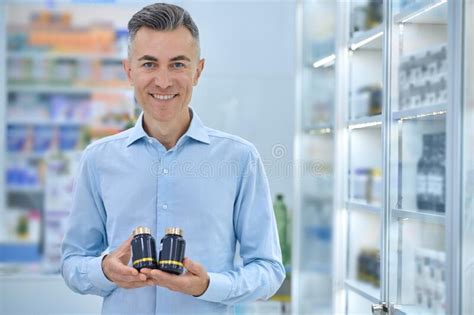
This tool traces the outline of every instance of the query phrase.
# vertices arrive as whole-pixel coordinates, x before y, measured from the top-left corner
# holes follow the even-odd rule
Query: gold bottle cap
[[[165,233],[168,234],[178,235],[182,236],[183,234],[183,230],[181,228],[173,227],[168,227],[170,228],[166,228]]]
[[[136,228],[135,228],[133,232],[133,236],[135,236],[141,234],[151,234],[151,229],[147,227],[144,227],[140,226]]]

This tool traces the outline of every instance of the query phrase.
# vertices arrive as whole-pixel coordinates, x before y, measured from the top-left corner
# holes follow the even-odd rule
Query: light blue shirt
[[[157,140],[147,135],[143,128],[143,114],[134,127],[118,134],[94,142],[85,149],[76,180],[74,200],[62,249],[62,274],[68,286],[76,292],[83,294],[94,294],[104,297],[102,312],[108,314],[233,314],[233,304],[270,298],[281,285],[285,276],[268,182],[259,154],[252,144],[240,138],[204,126],[193,110],[190,126],[174,147],[168,150]],[[136,289],[122,289],[105,277],[101,268],[102,256],[118,248],[130,235],[137,226],[149,226],[158,245],[167,227],[179,227],[183,229],[186,242],[186,256],[204,266],[209,273],[210,281],[207,291],[199,297],[195,297],[152,286]],[[241,264],[237,266],[234,262],[237,243],[240,243]]]

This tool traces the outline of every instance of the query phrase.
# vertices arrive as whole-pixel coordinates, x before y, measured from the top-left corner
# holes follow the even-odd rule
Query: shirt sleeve
[[[262,162],[256,150],[253,147],[245,164],[245,170],[241,176],[238,192],[234,206],[234,227],[237,238],[240,244],[240,255],[243,261],[243,266],[237,269],[221,273],[208,272],[210,280],[208,289],[198,298],[208,301],[229,304],[251,302],[260,299],[268,299],[279,289],[285,277],[285,271],[282,260],[275,217],[273,210],[269,186]]]
[[[61,273],[68,287],[74,291],[81,294],[92,294],[105,297],[111,293],[117,286],[106,278],[102,270],[101,264],[104,255],[103,252],[108,247],[105,227],[106,221],[106,216],[105,209],[100,194],[100,189],[94,168],[94,162],[90,147],[83,152],[75,184],[75,189],[72,207],[68,221],[66,231],[61,250]]]

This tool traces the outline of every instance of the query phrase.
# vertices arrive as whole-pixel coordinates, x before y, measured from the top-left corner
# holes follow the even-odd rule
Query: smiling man
[[[124,68],[134,89],[136,99],[143,111],[134,127],[116,135],[99,140],[88,146],[84,152],[76,181],[74,201],[62,249],[62,274],[68,286],[76,292],[104,296],[102,313],[107,314],[231,314],[234,304],[270,298],[276,291],[285,277],[268,183],[259,154],[252,144],[240,138],[204,126],[194,110],[189,107],[194,86],[198,84],[205,62],[200,57],[199,32],[189,13],[177,6],[168,4],[154,4],[144,8],[133,16],[129,23],[129,57],[124,62]],[[139,272],[130,266],[131,250],[131,233],[136,226],[150,226],[153,235],[159,240],[167,227],[181,227],[187,243],[184,264],[187,272],[178,276],[157,270],[143,269]],[[236,254],[242,258],[242,264],[235,264],[234,259]]]

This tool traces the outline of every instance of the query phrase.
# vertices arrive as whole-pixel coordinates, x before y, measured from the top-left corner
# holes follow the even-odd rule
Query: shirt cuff
[[[230,279],[225,274],[215,273],[209,272],[209,285],[207,289],[201,296],[197,297],[199,299],[205,300],[205,301],[221,303],[229,296],[231,289],[232,283]]]
[[[87,262],[87,273],[89,280],[94,287],[104,292],[109,293],[115,289],[117,285],[111,281],[107,279],[102,269],[102,261],[105,254],[98,257],[94,257]]]

